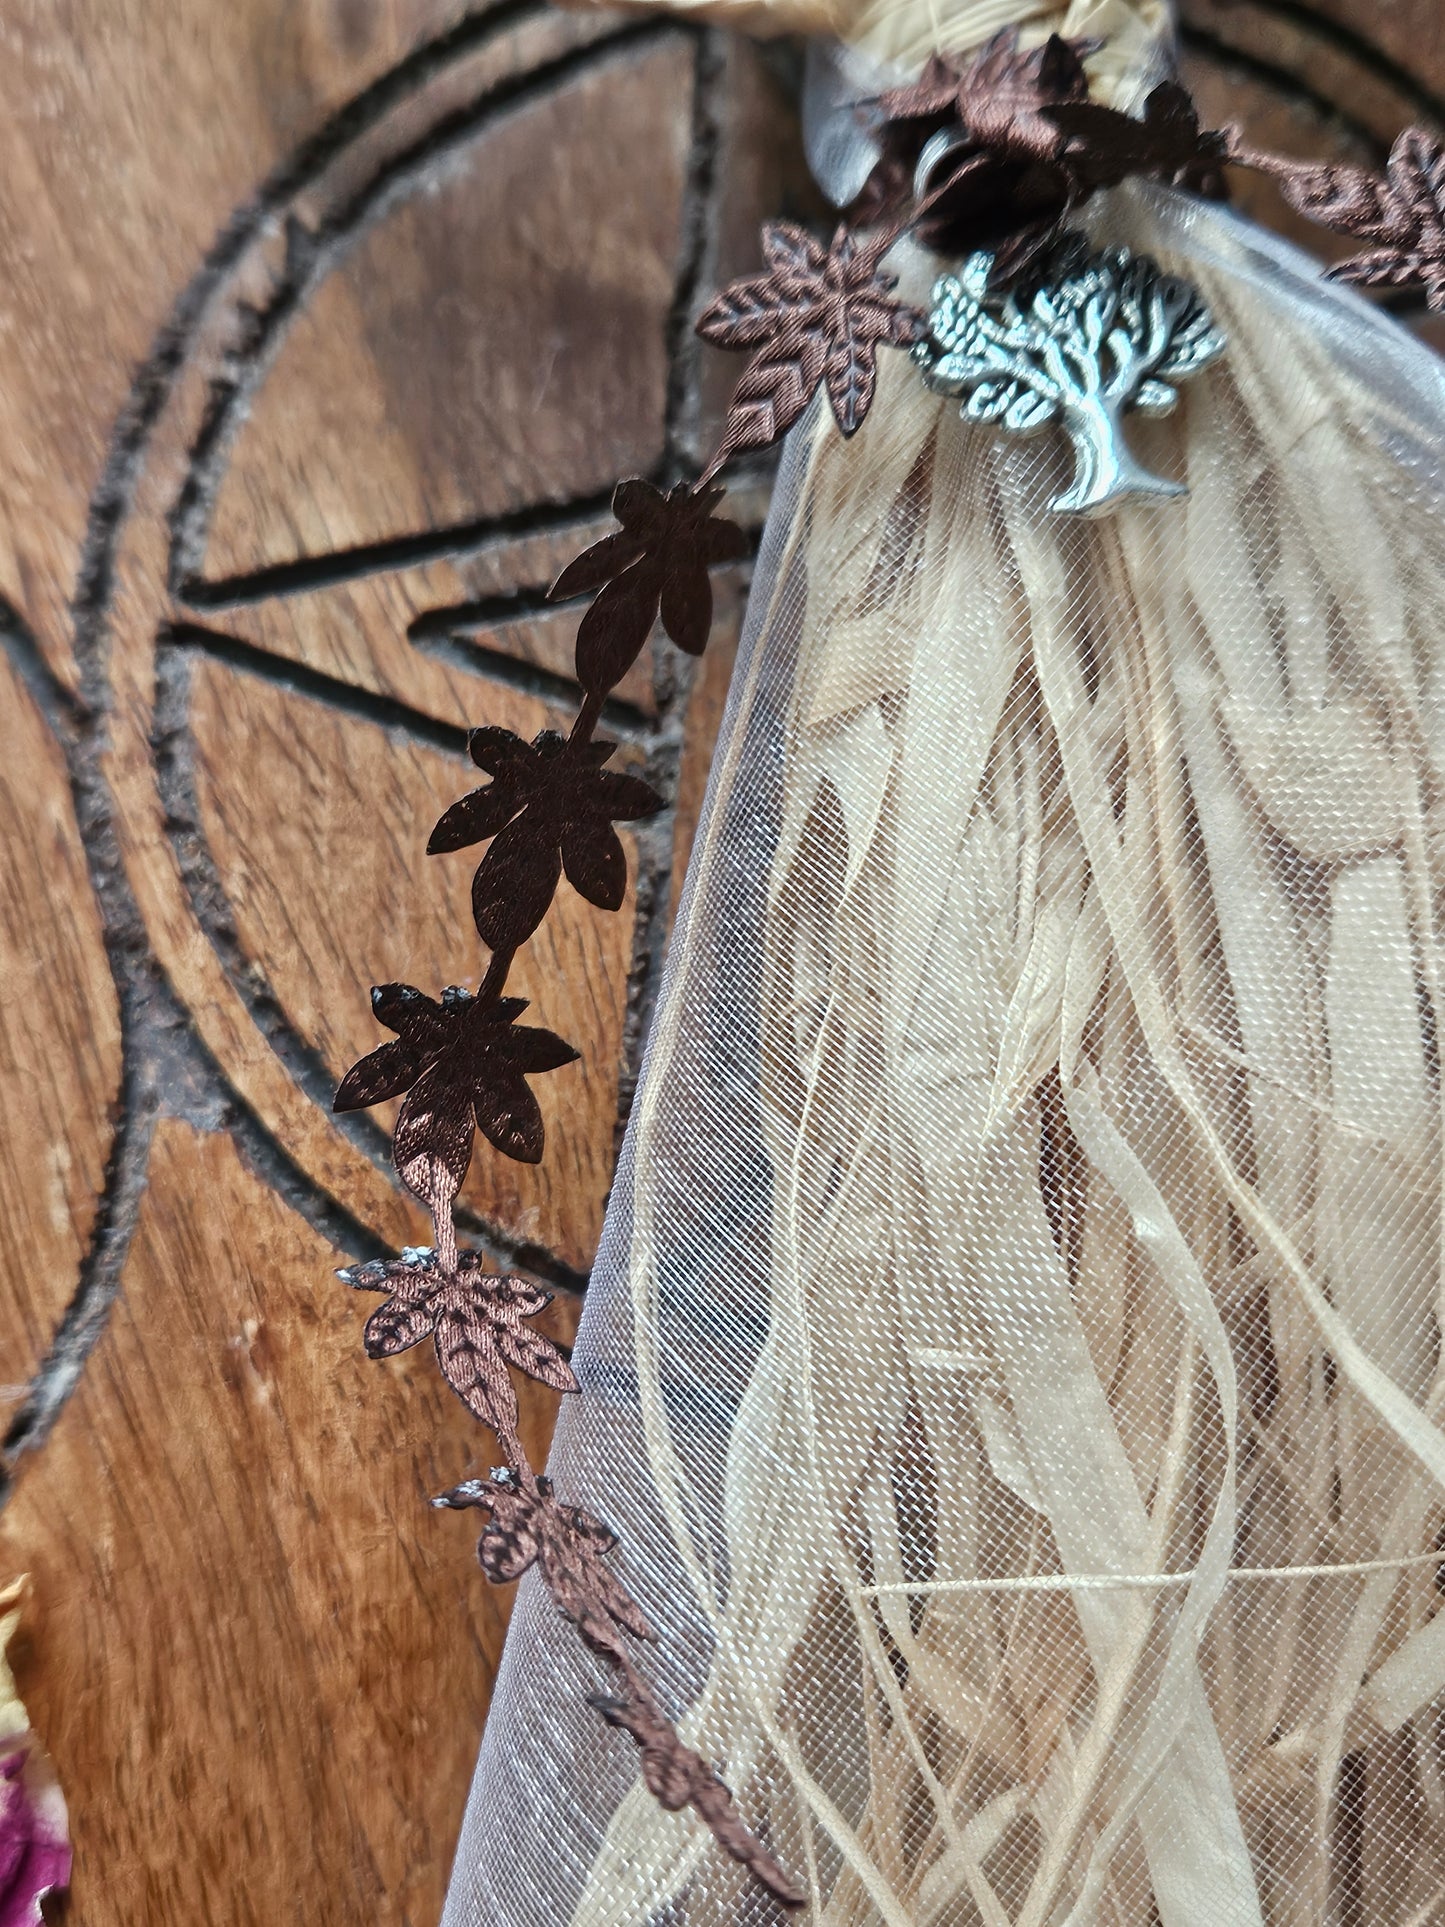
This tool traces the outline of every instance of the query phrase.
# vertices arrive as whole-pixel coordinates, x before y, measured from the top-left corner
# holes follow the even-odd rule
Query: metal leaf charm
[[[515,1441],[518,1411],[509,1365],[561,1393],[575,1393],[579,1386],[566,1360],[551,1342],[524,1322],[545,1310],[552,1297],[518,1276],[489,1274],[476,1251],[460,1251],[453,1269],[448,1269],[430,1247],[408,1247],[399,1260],[377,1260],[340,1270],[339,1277],[355,1289],[387,1292],[387,1302],[366,1321],[365,1348],[369,1358],[391,1357],[432,1336],[442,1376],[478,1419],[493,1429],[505,1443]]]
[[[720,293],[697,320],[697,334],[717,346],[748,351],[753,355],[734,395],[724,439],[708,473],[737,453],[770,445],[802,417],[820,384],[825,384],[839,429],[846,437],[858,432],[870,410],[876,387],[876,353],[880,346],[907,347],[924,339],[925,318],[892,297],[897,277],[882,271],[881,262],[897,235],[886,233],[862,239],[842,225],[826,251],[803,230],[780,222],[764,229],[765,273],[733,283]]]
[[[643,1778],[648,1789],[665,1811],[676,1812],[691,1806],[726,1853],[746,1867],[781,1906],[792,1911],[806,1906],[809,1897],[754,1835],[737,1811],[732,1793],[707,1760],[683,1743],[674,1726],[634,1679],[632,1694],[623,1698],[589,1694],[589,1701],[609,1725],[629,1733],[641,1750]]]
[[[1421,128],[1407,128],[1395,142],[1384,177],[1341,164],[1311,164],[1253,152],[1240,156],[1245,164],[1273,176],[1287,200],[1311,221],[1371,243],[1369,249],[1331,267],[1331,278],[1395,289],[1422,288],[1432,311],[1445,315],[1445,141]]]
[[[434,1210],[448,1209],[469,1169],[476,1128],[504,1155],[524,1163],[540,1162],[544,1143],[543,1117],[526,1078],[576,1062],[579,1053],[551,1031],[515,1024],[527,1001],[518,998],[480,999],[458,986],[449,987],[438,1002],[409,985],[389,984],[372,989],[374,1015],[399,1035],[356,1063],[337,1089],[333,1107],[338,1112],[363,1109],[406,1092],[393,1139],[393,1162],[404,1183]]]
[[[470,1480],[433,1500],[434,1505],[460,1509],[480,1506],[492,1515],[478,1545],[479,1562],[492,1583],[510,1583],[536,1563],[559,1609],[575,1624],[585,1643],[599,1655],[627,1668],[631,1663],[621,1631],[651,1643],[658,1635],[637,1603],[603,1561],[619,1544],[613,1531],[581,1507],[559,1503],[548,1477],[525,1478],[511,1467],[495,1469],[489,1480]]]
[[[961,399],[963,417],[1025,437],[1059,421],[1070,434],[1076,458],[1075,482],[1050,505],[1058,513],[1099,514],[1128,498],[1161,499],[1184,494],[1184,486],[1154,475],[1136,461],[1123,434],[1122,417],[1129,410],[1165,415],[1177,404],[1176,384],[1199,371],[1226,347],[1204,300],[1188,283],[1163,271],[1155,261],[1121,248],[1092,253],[1081,235],[1069,233],[1029,280],[1006,295],[989,291],[995,257],[981,252],[935,286],[929,340],[913,350],[932,389]]]

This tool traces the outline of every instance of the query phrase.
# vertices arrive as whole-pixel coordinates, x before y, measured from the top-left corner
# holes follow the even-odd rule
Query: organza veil
[[[619,1572],[663,1636],[648,1664],[687,1741],[717,1762],[748,1822],[809,1889],[813,1922],[894,1927],[1401,1927],[1445,1917],[1445,1615],[1438,1615],[1445,1503],[1440,1059],[1445,868],[1445,374],[1403,330],[1223,208],[1135,187],[1095,203],[1087,225],[1195,282],[1230,342],[1169,420],[1129,427],[1150,465],[1189,483],[1183,501],[1086,520],[1051,515],[1068,451],[969,425],[895,356],[862,433],[843,443],[814,412],[787,443],[705,811],[573,1365],[585,1396],[564,1402],[550,1472],[620,1534]],[[446,1927],[759,1927],[781,1916],[689,1813],[664,1813],[639,1785],[636,1750],[581,1701],[581,1649],[533,1576],[522,1585],[457,1857]],[[904,294],[924,304],[937,263],[903,246]]]

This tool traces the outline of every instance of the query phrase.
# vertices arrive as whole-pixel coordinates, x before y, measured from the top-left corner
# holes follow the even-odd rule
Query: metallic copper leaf
[[[579,1054],[555,1033],[539,1027],[518,1027],[498,1032],[489,1047],[496,1061],[526,1075],[532,1075],[558,1069],[576,1060]]]
[[[549,590],[549,600],[560,601],[595,592],[640,559],[645,551],[645,545],[639,537],[625,529],[619,529],[596,542],[565,567]]]
[[[499,1431],[498,1417],[515,1424],[516,1402],[507,1367],[514,1364],[527,1375],[566,1394],[579,1388],[569,1365],[552,1343],[522,1322],[550,1304],[550,1295],[530,1289],[525,1281],[509,1276],[493,1276],[483,1271],[475,1254],[463,1253],[456,1276],[443,1281],[433,1296],[437,1357],[446,1381],[480,1419]]]
[[[459,1095],[450,1060],[445,1055],[425,1069],[405,1097],[394,1130],[392,1148],[393,1163],[404,1183],[433,1210],[449,1207],[466,1176],[472,1155],[473,1129],[466,1098]]]
[[[500,777],[529,766],[534,745],[530,745],[512,732],[497,725],[484,725],[471,731],[468,740],[468,751],[475,764],[487,774]]]
[[[941,123],[954,116],[958,108],[958,95],[963,71],[956,57],[936,53],[930,55],[917,81],[885,93],[876,100],[883,131],[897,125],[915,122]]]
[[[480,1127],[497,1148],[520,1162],[537,1162],[543,1151],[542,1120],[525,1078],[575,1062],[578,1052],[549,1030],[516,1026],[526,1000],[504,997],[483,1002],[457,986],[448,989],[439,1003],[410,986],[389,985],[372,993],[375,1012],[398,1029],[414,1075],[398,1116],[392,1158],[404,1182],[434,1209],[450,1184],[449,1205],[468,1169],[475,1128]],[[335,1109],[356,1109],[381,1100],[371,1093],[384,1084],[386,1095],[396,1095],[399,1087],[392,1045],[383,1045],[350,1071],[337,1092]],[[385,1060],[387,1076],[376,1073],[377,1060]]]
[[[538,759],[559,753],[564,741],[555,731],[544,731],[531,743],[493,725],[471,731],[468,740],[469,752],[477,766],[494,779],[489,785],[470,792],[447,810],[435,826],[427,846],[427,854],[444,854],[489,838],[521,812],[536,790]]]
[[[554,1344],[525,1323],[551,1303],[551,1295],[517,1276],[489,1274],[476,1252],[461,1251],[453,1271],[445,1271],[431,1248],[409,1248],[400,1258],[344,1269],[338,1274],[354,1288],[388,1292],[388,1300],[367,1322],[364,1347],[371,1358],[390,1357],[432,1335],[442,1376],[478,1419],[509,1439],[517,1423],[517,1402],[508,1367],[513,1365],[530,1377],[565,1394],[579,1389],[571,1368]]]
[[[447,1382],[479,1421],[501,1434],[516,1427],[518,1407],[509,1371],[487,1323],[468,1305],[441,1308],[435,1319],[435,1349],[440,1368]]]
[[[352,1289],[399,1295],[411,1303],[428,1290],[427,1275],[436,1262],[434,1250],[426,1246],[407,1246],[397,1259],[375,1259],[338,1268],[336,1275]]]
[[[666,494],[637,477],[618,484],[612,507],[622,527],[589,549],[560,574],[549,594],[556,601],[601,587],[578,630],[577,678],[588,694],[600,699],[616,686],[644,648],[659,617],[672,641],[692,654],[702,653],[711,626],[712,600],[708,569],[747,554],[747,538],[737,524],[712,514],[723,494],[722,489],[679,484]]]
[[[497,1322],[492,1329],[497,1348],[506,1361],[534,1380],[562,1393],[573,1393],[579,1389],[570,1364],[545,1336],[523,1325]]]
[[[684,1746],[672,1725],[658,1709],[641,1699],[621,1699],[589,1694],[588,1701],[609,1725],[629,1733],[642,1749],[643,1779],[649,1790],[666,1811],[678,1811],[689,1804],[694,1784],[693,1758],[701,1759]]]
[[[369,1358],[378,1359],[396,1355],[414,1346],[433,1333],[435,1318],[429,1303],[409,1304],[393,1299],[369,1317],[364,1330],[364,1347]]]
[[[561,873],[561,855],[558,838],[546,820],[545,806],[525,812],[500,832],[474,874],[471,896],[474,924],[482,941],[494,951],[515,950],[541,925],[552,902]]]
[[[516,1162],[539,1163],[544,1149],[544,1125],[538,1102],[521,1076],[505,1076],[475,1092],[473,1114],[478,1127],[495,1148]]]
[[[1401,246],[1413,238],[1414,224],[1407,209],[1402,209],[1392,192],[1390,177],[1341,163],[1311,163],[1251,151],[1242,156],[1246,164],[1271,175],[1290,204],[1316,224],[1385,245]]]
[[[337,1276],[354,1289],[387,1292],[387,1302],[367,1320],[363,1342],[369,1358],[389,1357],[410,1348],[432,1333],[434,1322],[429,1302],[435,1283],[435,1256],[429,1248],[407,1247],[399,1260],[379,1260],[340,1269]]]
[[[796,355],[789,351],[776,356],[762,350],[745,371],[734,391],[719,459],[772,445],[806,412],[826,368],[827,344],[813,337],[804,341]]]
[[[427,845],[427,854],[449,853],[491,838],[510,821],[516,810],[510,783],[495,782],[487,787],[469,792],[449,808],[437,822]]]
[[[700,1753],[686,1746],[648,1692],[633,1682],[626,1698],[589,1695],[589,1702],[610,1725],[628,1732],[640,1748],[643,1779],[650,1793],[666,1811],[675,1812],[691,1805],[724,1851],[745,1867],[781,1905],[792,1910],[807,1905],[808,1895],[765,1849],[737,1812],[730,1790]]]
[[[1013,280],[1031,264],[1067,214],[1099,190],[1136,175],[1158,178],[1215,196],[1224,193],[1223,164],[1232,157],[1236,134],[1202,129],[1189,93],[1172,81],[1153,90],[1139,119],[1089,102],[1085,60],[1099,43],[1054,38],[1033,52],[1021,52],[1017,27],[997,35],[970,63],[935,62],[915,89],[900,89],[881,99],[883,161],[870,195],[882,207],[911,191],[913,171],[929,140],[946,132],[953,136],[913,217],[916,231],[927,246],[949,253],[993,252],[997,283]]]
[[[486,1577],[494,1584],[510,1584],[521,1578],[541,1557],[544,1517],[541,1507],[533,1502],[533,1494],[524,1490],[516,1473],[509,1467],[495,1469],[488,1480],[470,1480],[440,1495],[432,1504],[453,1509],[481,1507],[490,1511],[492,1516],[478,1543],[478,1558]]]
[[[536,1563],[556,1603],[593,1650],[624,1665],[631,1664],[619,1634],[624,1631],[646,1641],[657,1637],[638,1604],[602,1562],[618,1543],[610,1529],[582,1508],[558,1503],[549,1478],[525,1479],[512,1468],[501,1468],[485,1480],[472,1480],[440,1496],[434,1503],[455,1508],[480,1506],[492,1514],[478,1544],[478,1558],[487,1577],[495,1583],[510,1583]]]
[[[704,651],[711,632],[714,610],[714,597],[710,578],[705,571],[695,576],[673,576],[664,582],[660,598],[660,616],[664,630],[677,647],[694,656],[700,656]]]
[[[593,819],[569,827],[563,837],[561,856],[567,878],[580,895],[598,907],[607,910],[617,910],[624,899],[627,879],[626,857],[620,840],[608,821]]]
[[[1329,272],[1332,278],[1357,285],[1401,291],[1419,290],[1424,293],[1429,307],[1435,314],[1445,314],[1445,258],[1432,260],[1420,254],[1402,253],[1387,248],[1361,253],[1335,265]]]
[[[1251,152],[1239,157],[1245,164],[1271,174],[1290,203],[1314,222],[1374,244],[1370,248],[1332,267],[1333,277],[1365,285],[1423,290],[1433,311],[1445,314],[1445,142],[1423,129],[1410,127],[1396,141],[1383,177],[1352,166],[1295,162]]]
[[[1202,125],[1190,94],[1175,81],[1158,85],[1146,98],[1141,119],[1085,100],[1047,106],[1042,113],[1065,137],[1064,162],[1088,193],[1139,175],[1206,192],[1220,192],[1221,168],[1232,152],[1235,136],[1228,130],[1206,130]]]
[[[1044,104],[1087,100],[1090,84],[1085,62],[1106,45],[1102,37],[1065,37],[1052,33],[1043,45],[1027,55],[1016,68],[1020,97],[1018,105],[1022,111],[1031,111]],[[973,68],[976,92],[985,96],[992,106],[1004,101],[1009,80],[1002,71],[987,75],[981,58]],[[960,97],[965,120],[975,123],[977,116],[972,94],[966,86]]]
[[[581,686],[590,696],[603,697],[623,679],[646,645],[658,616],[662,587],[661,575],[655,564],[645,554],[608,582],[579,623],[575,652],[576,675]]]
[[[714,1773],[695,1787],[691,1803],[722,1848],[748,1870],[756,1881],[783,1907],[790,1910],[801,1909],[808,1904],[808,1894],[754,1836],[737,1813],[731,1791]]]
[[[898,211],[912,199],[915,172],[925,146],[936,134],[951,133],[954,143],[922,206],[912,211],[917,233],[926,245],[939,251],[965,253],[988,249],[999,257],[999,275],[1024,265],[1005,244],[1032,230],[1035,250],[1079,197],[1077,182],[1063,162],[1064,135],[1042,112],[1046,107],[1088,100],[1088,76],[1083,62],[1101,45],[1097,40],[1052,37],[1039,48],[1022,50],[1017,26],[1001,30],[969,60],[935,56],[916,85],[895,90],[879,98],[881,159],[863,199],[881,215]]]
[[[338,1112],[369,1107],[401,1094],[415,1082],[425,1061],[425,1055],[410,1045],[397,1040],[384,1044],[357,1063],[344,1077],[336,1093],[333,1108]]]
[[[494,952],[514,950],[534,933],[551,905],[563,868],[574,888],[598,907],[614,911],[622,904],[626,886],[625,854],[612,828],[614,822],[638,820],[664,807],[661,797],[642,779],[602,767],[616,750],[616,744],[544,731],[529,745],[503,731],[473,732],[473,758],[494,770],[492,783],[455,803],[438,822],[428,848],[433,853],[453,850],[490,836],[492,844],[473,877],[472,906],[477,932]]]
[[[870,408],[876,388],[876,358],[870,343],[886,335],[886,321],[879,330],[875,317],[868,317],[874,323],[872,332],[850,329],[848,333],[830,343],[825,368],[825,378],[836,418],[845,435],[851,435],[862,424]]]
[[[1015,125],[1048,104],[1088,99],[1088,77],[1084,62],[1102,43],[1092,39],[1066,39],[1054,34],[1038,48],[1022,50],[1018,26],[1001,29],[967,61],[947,56],[932,56],[918,82],[883,95],[877,103],[884,129],[911,122],[942,122],[955,117],[969,136],[982,141],[1002,131],[1015,138]]]
[[[886,234],[862,242],[844,225],[827,251],[802,230],[781,223],[764,230],[765,274],[734,283],[715,298],[696,324],[699,335],[718,346],[752,351],[752,360],[738,387],[714,468],[732,454],[776,440],[802,416],[821,382],[825,382],[839,429],[851,437],[866,418],[876,384],[876,351],[882,345],[906,346],[925,337],[926,318],[891,297],[897,278],[882,273],[879,265],[894,237]]]

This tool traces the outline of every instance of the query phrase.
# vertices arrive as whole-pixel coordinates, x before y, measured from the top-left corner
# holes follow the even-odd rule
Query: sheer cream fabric
[[[790,447],[704,826],[575,1362],[585,1395],[565,1409],[555,1476],[623,1532],[627,1579],[664,1631],[658,1678],[777,1852],[812,1881],[818,1922],[1424,1927],[1445,1887],[1445,1617],[1436,1617],[1445,1478],[1440,1347],[1440,969],[1445,859],[1445,555],[1441,535],[1445,384],[1426,351],[1217,210],[1122,195],[1097,220],[1196,276],[1232,338],[1228,358],[1191,385],[1183,419],[1142,429],[1152,463],[1188,476],[1187,502],[1086,524],[1048,516],[1064,456],[966,427],[894,359],[869,426],[847,446],[816,418]],[[523,1591],[461,1850],[449,1924],[761,1923],[772,1918],[691,1817],[663,1814],[637,1784],[635,1758],[580,1705],[581,1651],[535,1590]],[[559,1816],[541,1844],[516,1822],[539,1805]]]
[[[1445,1476],[1440,1053],[1445,875],[1445,377],[1405,332],[1221,209],[1139,189],[1090,210],[1096,233],[1146,249],[1202,287],[1231,343],[1167,421],[1130,425],[1151,466],[1189,482],[1186,500],[1089,523],[1050,515],[1068,452],[965,424],[894,355],[863,433],[844,444],[820,409],[789,439],[705,813],[586,1312],[552,1466],[559,1487],[619,1530],[621,1571],[663,1636],[646,1663],[688,1740],[716,1761],[749,1821],[809,1887],[819,1927],[1426,1927],[1445,1918]],[[689,1813],[665,1814],[639,1784],[635,1751],[582,1701],[605,1683],[534,1580],[523,1585],[459,1852],[445,1927],[772,1927],[779,1917]],[[906,291],[922,301],[937,263],[901,252]]]

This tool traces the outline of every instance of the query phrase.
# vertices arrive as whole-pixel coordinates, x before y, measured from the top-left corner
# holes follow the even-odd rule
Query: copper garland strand
[[[918,83],[872,103],[882,156],[860,200],[827,249],[797,227],[774,224],[763,231],[764,273],[731,284],[702,312],[697,331],[713,344],[750,353],[717,451],[699,479],[662,492],[640,478],[621,482],[612,501],[618,528],[579,556],[552,585],[552,600],[594,596],[576,635],[576,676],[585,698],[568,736],[545,730],[531,743],[494,726],[471,732],[469,754],[489,781],[452,805],[431,832],[431,855],[488,843],[472,880],[473,917],[490,957],[476,993],[450,986],[438,1000],[398,983],[372,991],[375,1016],[396,1035],[353,1066],[335,1094],[338,1112],[403,1098],[391,1149],[398,1175],[432,1216],[433,1246],[341,1271],[346,1284],[388,1295],[364,1328],[367,1356],[387,1358],[431,1338],[444,1379],[495,1437],[503,1464],[433,1502],[488,1512],[477,1555],[489,1581],[510,1584],[533,1566],[586,1647],[616,1675],[615,1693],[587,1695],[602,1719],[634,1737],[646,1787],[669,1811],[691,1806],[721,1846],[788,1909],[808,1897],[746,1826],[713,1766],[685,1745],[637,1667],[629,1642],[654,1643],[657,1633],[606,1562],[618,1543],[610,1528],[583,1508],[562,1502],[522,1449],[513,1369],[564,1394],[580,1389],[565,1357],[528,1324],[551,1300],[524,1278],[488,1274],[478,1253],[458,1248],[453,1210],[479,1131],[501,1155],[532,1164],[544,1155],[543,1119],[527,1079],[575,1061],[579,1053],[551,1031],[518,1023],[526,1002],[503,994],[514,957],[545,919],[562,875],[596,908],[617,911],[627,888],[626,856],[614,825],[652,816],[665,802],[645,781],[607,768],[617,746],[596,734],[606,700],[639,658],[658,624],[681,650],[701,655],[712,625],[711,568],[746,555],[743,530],[714,512],[724,497],[715,479],[733,457],[773,445],[801,418],[822,386],[844,436],[860,429],[874,400],[878,347],[907,347],[927,334],[925,317],[897,301],[882,258],[906,230],[941,252],[993,251],[999,279],[1017,277],[1093,193],[1137,176],[1221,195],[1228,164],[1267,174],[1307,218],[1370,244],[1329,271],[1346,282],[1424,294],[1432,311],[1445,314],[1445,143],[1420,128],[1401,135],[1382,177],[1351,166],[1298,163],[1248,149],[1238,129],[1207,130],[1177,82],[1156,87],[1137,118],[1089,102],[1085,62],[1095,45],[1056,37],[1027,53],[1009,28],[968,60],[935,56]],[[929,139],[950,132],[949,164],[921,201],[913,200],[913,172]]]
[[[576,636],[576,676],[585,698],[568,737],[544,730],[531,744],[501,728],[481,727],[468,738],[471,758],[490,780],[445,811],[427,843],[432,855],[487,843],[472,882],[473,923],[491,955],[476,993],[452,985],[436,1000],[411,985],[390,984],[372,990],[373,1011],[396,1036],[357,1062],[336,1091],[335,1109],[352,1111],[401,1096],[391,1153],[400,1178],[432,1216],[433,1245],[340,1272],[352,1287],[388,1294],[364,1330],[367,1355],[387,1358],[432,1337],[442,1375],[476,1418],[494,1432],[502,1464],[438,1497],[438,1507],[483,1509],[490,1517],[477,1546],[481,1569],[492,1583],[509,1584],[534,1567],[587,1648],[616,1675],[615,1692],[591,1697],[603,1719],[637,1739],[646,1785],[670,1811],[692,1806],[720,1844],[788,1909],[808,1898],[747,1827],[714,1769],[682,1740],[634,1661],[629,1642],[655,1643],[656,1631],[606,1561],[618,1542],[610,1528],[583,1507],[563,1503],[522,1447],[514,1369],[565,1394],[579,1389],[569,1363],[529,1322],[551,1301],[524,1278],[488,1274],[479,1253],[458,1248],[453,1211],[479,1132],[504,1156],[534,1164],[544,1155],[544,1121],[527,1079],[574,1062],[579,1053],[550,1030],[518,1024],[526,1003],[504,994],[513,959],[543,922],[564,873],[578,893],[601,910],[620,909],[627,883],[626,856],[614,825],[656,814],[664,801],[643,779],[606,768],[618,745],[596,734],[606,700],[639,658],[658,622],[678,647],[700,655],[713,625],[712,567],[744,557],[749,544],[740,526],[713,514],[724,492],[704,481],[662,492],[635,478],[619,485],[612,502],[619,528],[575,559],[551,588],[554,601],[594,593]]]

